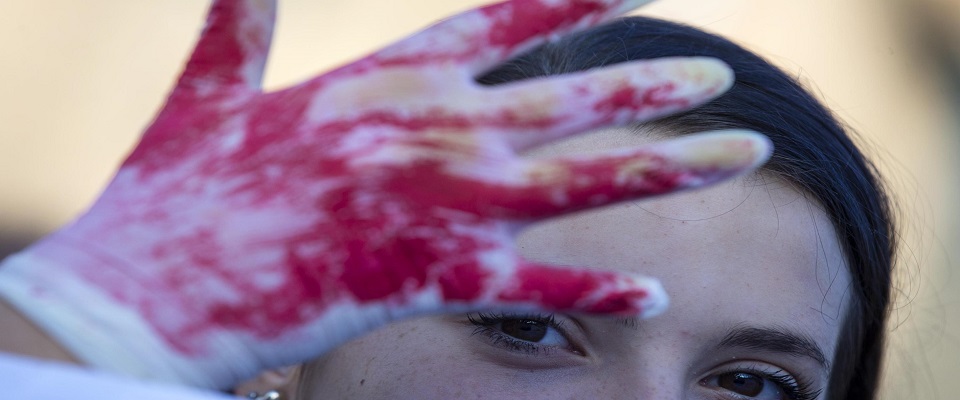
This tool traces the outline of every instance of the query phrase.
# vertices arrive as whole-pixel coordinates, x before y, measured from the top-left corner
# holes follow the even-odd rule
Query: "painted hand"
[[[347,66],[283,90],[267,93],[259,89],[275,15],[275,2],[263,0],[215,0],[206,29],[168,101],[100,199],[75,222],[6,262],[0,273],[0,293],[84,361],[101,368],[208,387],[225,387],[262,369],[312,358],[347,340],[399,317],[488,307],[531,308],[651,317],[666,306],[666,296],[655,279],[596,270],[566,269],[530,263],[517,256],[512,244],[516,231],[537,220],[580,209],[705,185],[756,167],[770,151],[766,141],[750,134],[715,134],[668,142],[641,149],[574,158],[529,161],[516,152],[593,128],[648,119],[697,105],[723,92],[731,83],[732,73],[717,61],[701,59],[659,60],[490,88],[477,85],[472,77],[551,36],[599,23],[638,5],[642,0],[515,0],[464,13]]]

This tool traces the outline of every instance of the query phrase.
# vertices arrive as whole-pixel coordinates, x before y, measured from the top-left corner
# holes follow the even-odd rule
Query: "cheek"
[[[385,399],[404,398],[438,399],[451,398],[474,398],[473,394],[483,391],[482,382],[490,382],[478,369],[467,350],[457,342],[446,327],[430,318],[418,318],[388,325],[367,335],[339,347],[324,357],[307,365],[305,371],[300,392],[307,394],[306,399],[341,398]],[[469,327],[464,331],[469,335]]]

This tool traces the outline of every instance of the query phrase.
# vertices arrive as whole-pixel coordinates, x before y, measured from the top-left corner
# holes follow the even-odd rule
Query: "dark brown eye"
[[[501,324],[501,328],[502,332],[512,337],[522,340],[532,342],[539,342],[546,336],[549,328],[547,324],[539,321],[522,319],[506,319]]]
[[[757,396],[763,392],[764,384],[764,380],[756,375],[742,372],[733,372],[717,376],[717,385],[722,388],[741,395],[752,397]]]

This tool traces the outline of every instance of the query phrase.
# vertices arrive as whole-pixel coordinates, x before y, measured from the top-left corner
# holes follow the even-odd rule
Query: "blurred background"
[[[684,22],[731,38],[766,57],[800,79],[862,137],[862,143],[886,173],[900,203],[904,242],[893,319],[890,357],[884,393],[885,399],[954,399],[960,389],[960,277],[953,271],[960,260],[960,27],[960,0],[661,0],[636,13]],[[195,0],[132,1],[126,0],[0,0],[0,256],[11,253],[68,221],[96,197],[164,99],[201,27],[208,2]],[[474,0],[344,1],[282,0],[279,21],[266,80],[268,88],[283,87],[361,56],[452,13],[487,2]]]

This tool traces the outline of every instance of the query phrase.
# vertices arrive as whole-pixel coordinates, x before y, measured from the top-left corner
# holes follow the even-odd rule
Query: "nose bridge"
[[[617,391],[620,395],[616,397],[620,399],[643,400],[683,400],[686,392],[686,383],[678,377],[675,370],[659,369],[654,370],[634,371],[623,375],[616,384]]]
[[[631,400],[682,400],[686,398],[692,379],[687,371],[688,366],[681,356],[667,346],[644,349],[641,344],[640,349],[635,349],[631,357],[624,356],[610,366],[605,384],[612,395],[603,398]]]

